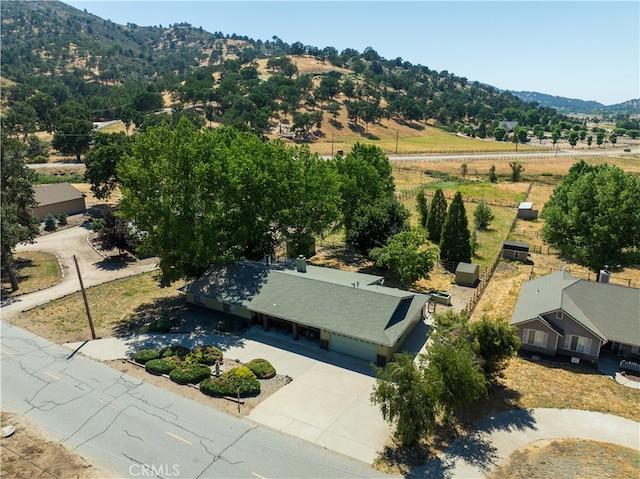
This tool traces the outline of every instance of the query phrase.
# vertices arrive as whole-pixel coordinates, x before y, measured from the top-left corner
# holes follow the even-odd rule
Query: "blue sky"
[[[290,45],[296,41],[321,48],[331,46],[341,51],[349,47],[361,52],[370,46],[386,59],[401,58],[414,64],[418,64],[512,91],[532,91],[572,98],[597,101],[609,105],[640,97],[640,2],[636,0],[614,1],[428,1],[229,1],[207,0],[194,1],[158,0],[73,0],[66,3],[119,24],[134,23],[141,26],[162,25],[185,22],[208,31],[246,36],[258,40],[272,40],[274,35]]]

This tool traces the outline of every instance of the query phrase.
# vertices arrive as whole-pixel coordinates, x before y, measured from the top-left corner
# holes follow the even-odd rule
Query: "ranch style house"
[[[528,281],[522,287],[510,324],[516,326],[522,343],[522,350],[553,356],[558,355],[596,362],[601,351],[607,351],[626,359],[640,359],[640,289],[621,286],[600,282],[594,282],[576,278],[566,271],[561,271]]]
[[[300,256],[295,262],[274,263],[243,261],[224,266],[212,267],[201,277],[185,287],[186,300],[191,303],[232,315],[251,325],[261,325],[265,330],[278,329],[292,335],[293,339],[304,336],[318,341],[320,348],[349,355],[382,365],[386,364],[401,347],[416,325],[424,319],[430,296],[383,286],[383,277],[310,265]]]

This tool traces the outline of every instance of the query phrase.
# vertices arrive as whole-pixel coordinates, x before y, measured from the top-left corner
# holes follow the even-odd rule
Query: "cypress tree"
[[[425,195],[424,190],[420,190],[417,195],[416,199],[417,203],[416,207],[418,211],[420,224],[423,228],[426,228],[429,211],[429,207],[428,202]]]
[[[442,235],[440,243],[440,255],[443,260],[455,262],[471,262],[470,232],[468,226],[468,221],[461,193],[458,191],[452,201],[442,229]]]
[[[441,238],[443,224],[444,224],[447,213],[447,202],[444,196],[442,189],[438,188],[435,192],[434,197],[432,201],[427,220],[426,225],[429,240],[435,243],[439,243]]]

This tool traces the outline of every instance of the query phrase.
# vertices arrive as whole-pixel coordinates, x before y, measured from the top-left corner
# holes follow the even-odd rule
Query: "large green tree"
[[[401,232],[390,238],[385,246],[376,248],[371,251],[370,256],[378,266],[387,267],[396,273],[404,284],[410,284],[421,278],[428,278],[439,256],[438,248],[431,245],[422,229],[415,228],[408,231]]]
[[[429,205],[424,190],[420,190],[417,194],[416,199],[416,208],[418,212],[419,216],[419,222],[421,226],[426,229],[429,212]]]
[[[606,265],[623,264],[629,260],[628,248],[640,246],[640,181],[636,175],[625,172],[617,166],[605,164],[592,166],[581,160],[573,165],[544,207],[542,212],[545,222],[541,232],[544,241],[575,259],[578,263],[598,272]]]
[[[259,259],[274,253],[276,246],[283,240],[291,241],[303,250],[311,238],[333,225],[338,215],[339,196],[335,170],[332,162],[325,162],[305,149],[288,148],[280,141],[266,142],[254,134],[224,127],[209,131],[198,131],[183,117],[175,128],[166,124],[137,135],[130,155],[121,157],[117,171],[123,196],[120,210],[124,218],[135,222],[136,228],[144,233],[140,250],[158,256],[164,282],[200,276],[211,264],[219,264],[242,258]]]
[[[447,213],[447,201],[441,188],[437,188],[434,194],[434,197],[431,203],[426,224],[429,239],[436,244],[440,243],[442,232],[442,227],[445,221]]]
[[[8,138],[4,130],[1,135],[0,161],[1,221],[1,258],[2,269],[10,281],[12,290],[15,291],[19,289],[19,284],[14,270],[13,251],[17,244],[32,241],[38,233],[39,225],[39,220],[31,215],[28,208],[37,206],[35,195],[32,185],[35,181],[36,175],[31,169],[27,168],[24,162],[26,151],[25,145],[16,139]]]
[[[504,368],[508,359],[516,355],[519,349],[521,344],[515,327],[509,325],[508,321],[503,320],[499,318],[493,319],[484,314],[480,319],[469,323],[469,334],[485,376],[487,380],[492,381],[496,379]]]
[[[111,194],[118,184],[117,173],[117,164],[124,155],[130,154],[133,139],[123,133],[113,133],[109,134],[97,133],[94,138],[93,145],[90,151],[85,154],[85,178],[89,180],[91,184],[91,190],[98,199],[108,198]]]
[[[461,192],[457,191],[450,205],[442,230],[442,234],[440,242],[441,259],[453,262],[471,262],[471,256],[470,233],[468,226],[468,221]]]

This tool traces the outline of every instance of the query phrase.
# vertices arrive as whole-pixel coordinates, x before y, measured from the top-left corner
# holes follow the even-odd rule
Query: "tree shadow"
[[[179,344],[192,348],[196,346],[212,344],[223,351],[227,350],[231,347],[244,344],[244,340],[239,335],[246,331],[247,325],[242,320],[229,315],[186,303],[183,296],[168,298],[162,298],[138,306],[132,315],[119,323],[113,330],[113,336],[123,338],[130,338],[128,344],[133,352],[142,349],[159,349],[166,346]],[[165,331],[154,331],[153,324],[169,325]]]
[[[337,120],[330,119],[329,122],[333,127],[339,130],[342,130],[344,127],[343,123]]]
[[[410,122],[412,121],[407,121],[401,118],[394,118],[394,121],[398,124],[405,127],[413,129],[418,131],[422,131],[425,130],[425,126],[418,123]]]
[[[15,276],[19,284],[31,278],[33,276],[25,271],[26,269],[34,266],[34,262],[30,259],[26,258],[14,258],[13,264]],[[6,272],[5,268],[2,268],[1,279],[2,286],[0,290],[0,298],[4,299],[9,296],[22,293],[21,289],[17,291],[12,291],[8,274]]]
[[[126,253],[122,254],[108,256],[100,262],[94,263],[97,269],[107,271],[114,271],[123,269],[127,267],[128,265],[137,262],[136,258]]]

